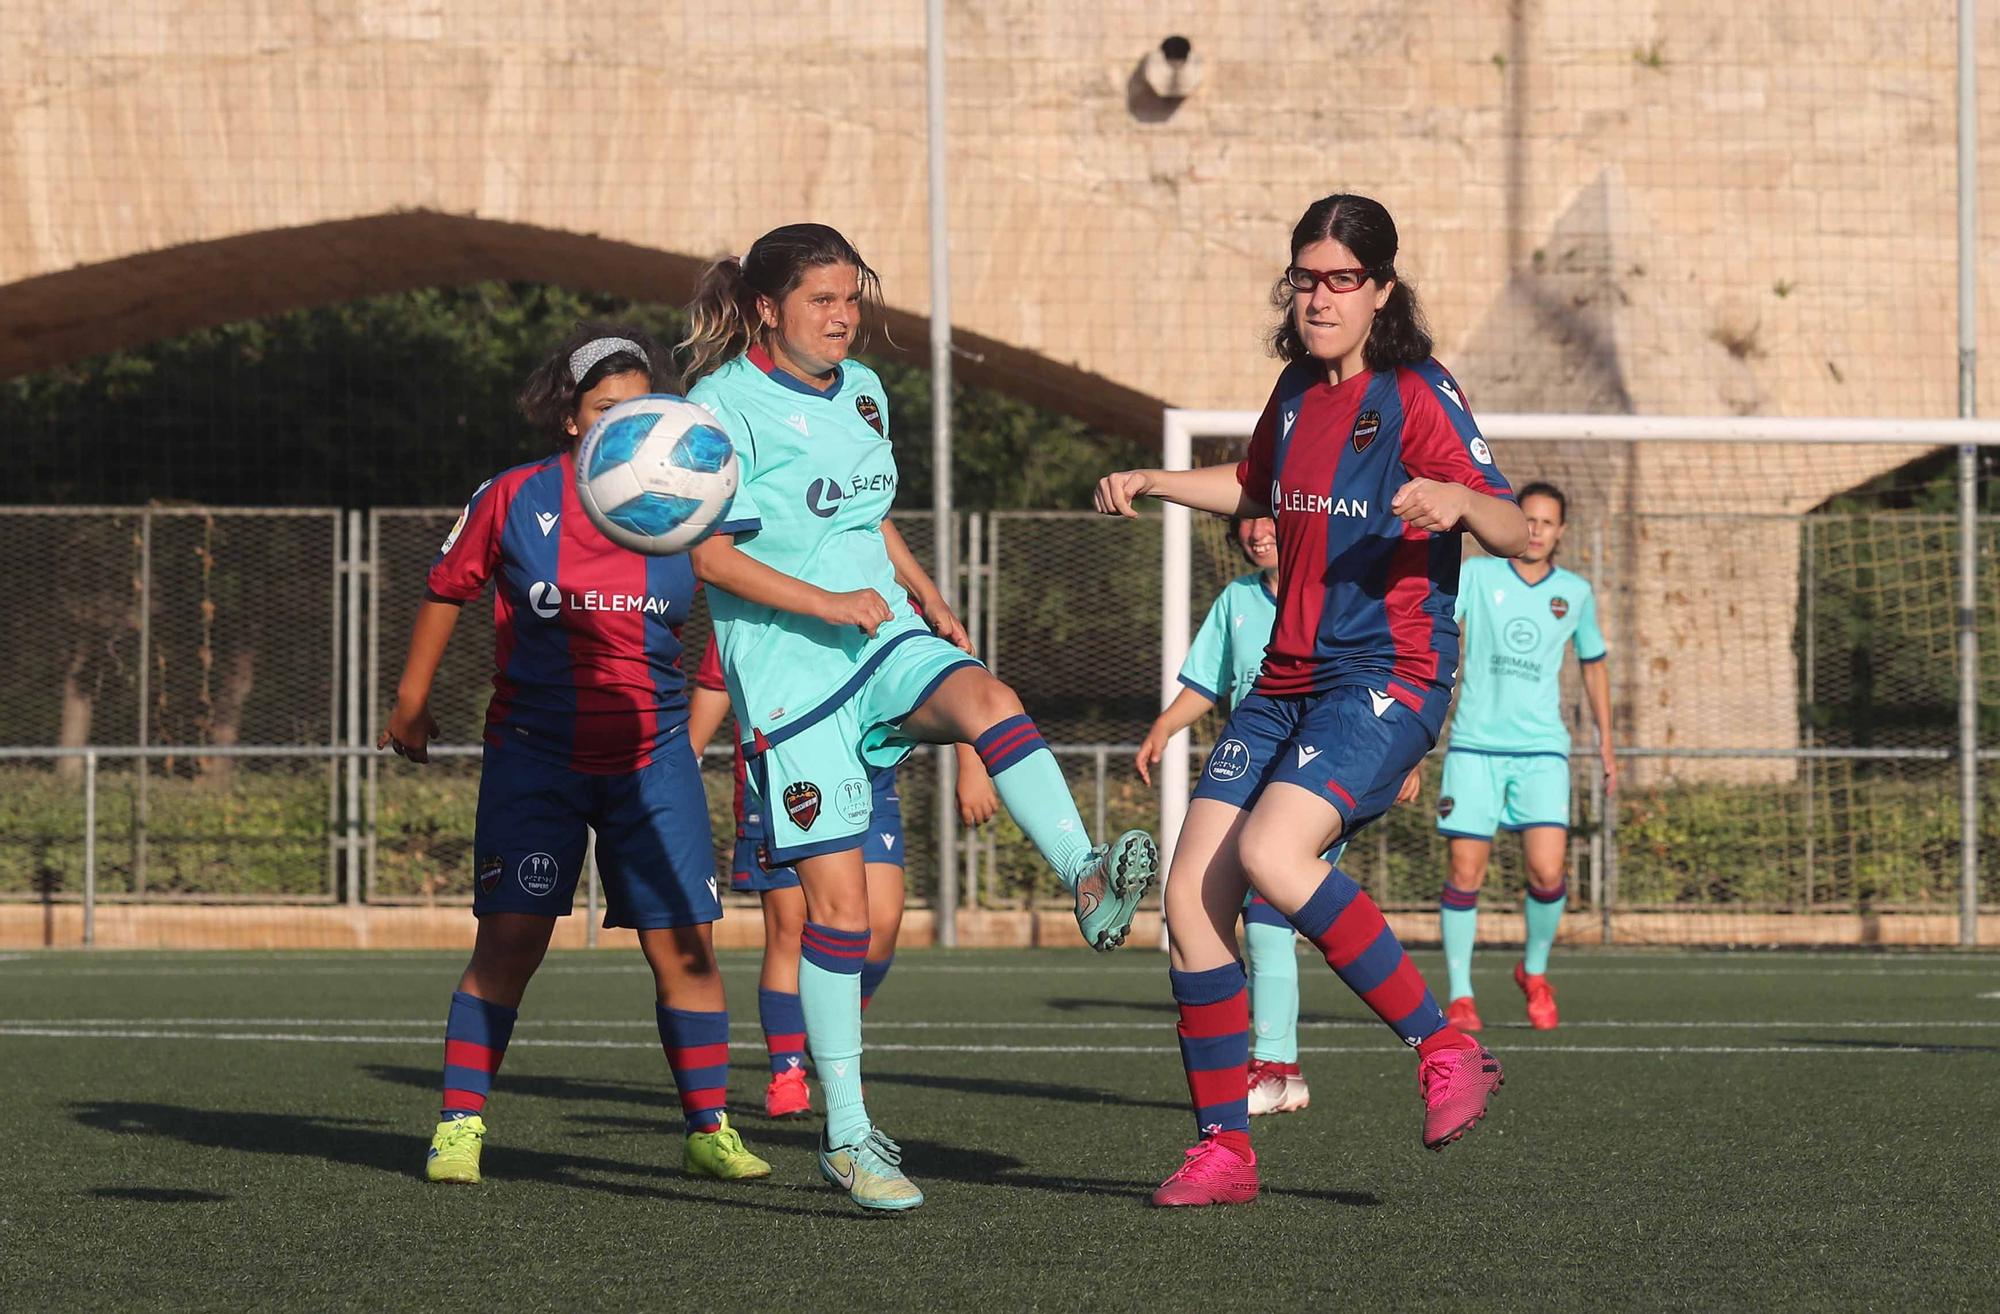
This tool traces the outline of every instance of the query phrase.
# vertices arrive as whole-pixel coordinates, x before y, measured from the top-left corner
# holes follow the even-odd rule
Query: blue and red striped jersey
[[[445,601],[468,602],[495,580],[495,672],[486,721],[485,742],[513,746],[588,774],[620,774],[646,766],[688,718],[679,632],[687,618],[696,583],[686,554],[652,558],[612,544],[590,523],[575,494],[573,458],[567,453],[503,472],[477,490],[428,571],[429,593]]]
[[[1254,500],[1267,501],[1277,523],[1280,557],[1279,609],[1256,693],[1291,696],[1362,684],[1419,709],[1427,693],[1452,687],[1459,660],[1459,630],[1454,618],[1460,558],[1458,534],[1438,535],[1406,526],[1389,508],[1402,484],[1416,477],[1463,484],[1480,493],[1513,497],[1452,376],[1432,359],[1414,366],[1359,374],[1333,386],[1317,366],[1294,364],[1284,369],[1255,429],[1237,478]]]

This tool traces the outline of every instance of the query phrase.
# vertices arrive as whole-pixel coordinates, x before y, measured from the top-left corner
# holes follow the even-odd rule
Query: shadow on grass
[[[189,1189],[133,1186],[135,1187],[96,1187],[84,1193],[94,1198],[164,1204],[224,1202],[230,1199],[229,1195],[214,1192]]]
[[[83,1126],[116,1134],[152,1136],[222,1151],[290,1155],[379,1170],[420,1185],[425,1141],[403,1131],[380,1130],[380,1123],[296,1115],[216,1110],[140,1102],[87,1102],[71,1105],[74,1118]],[[786,1205],[741,1194],[787,1188],[773,1183],[729,1184],[712,1193],[679,1189],[662,1181],[662,1168],[632,1161],[501,1146],[490,1152],[486,1168],[506,1181],[532,1181],[640,1199],[689,1203],[805,1217],[839,1216],[844,1210],[836,1196],[819,1208]]]
[[[1942,1055],[1977,1054],[2000,1054],[2000,1045],[1979,1045],[1817,1037],[1788,1037],[1782,1043],[1828,1048],[1881,1052],[1909,1052]],[[1921,1029],[1922,1023],[1910,1023],[1911,1029]]]

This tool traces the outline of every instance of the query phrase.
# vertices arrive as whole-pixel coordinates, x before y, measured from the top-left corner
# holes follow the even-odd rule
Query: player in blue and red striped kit
[[[1161,1206],[1252,1201],[1259,1185],[1247,1120],[1248,1008],[1232,927],[1248,885],[1320,949],[1335,972],[1418,1054],[1426,1146],[1439,1150],[1476,1124],[1503,1075],[1491,1054],[1451,1027],[1371,898],[1320,855],[1385,812],[1442,727],[1460,654],[1454,612],[1462,532],[1472,532],[1494,556],[1512,556],[1526,544],[1526,524],[1454,380],[1435,360],[1414,294],[1395,272],[1396,228],[1386,209],[1369,198],[1336,194],[1313,203],[1293,229],[1289,264],[1272,295],[1283,315],[1272,344],[1286,363],[1239,467],[1117,472],[1098,483],[1097,509],[1132,517],[1135,498],[1150,495],[1215,513],[1275,517],[1279,543],[1278,614],[1258,682],[1233,711],[1195,789],[1165,890],[1179,1033],[1200,1140],[1153,1198]]]
[[[524,415],[558,441],[555,455],[502,472],[475,492],[429,572],[393,714],[377,744],[421,764],[438,729],[428,709],[432,681],[463,605],[493,583],[496,649],[474,834],[476,944],[448,1012],[441,1116],[426,1169],[431,1181],[478,1183],[485,1105],[529,981],[545,955],[557,917],[569,915],[591,829],[606,896],[605,926],[633,927],[656,980],[656,1021],[686,1117],[685,1170],[728,1180],[769,1174],[726,1121],[728,1018],[709,927],[720,916],[704,795],[686,740],[687,712],[679,637],[696,585],[686,556],[646,557],[609,543],[584,515],[575,491],[573,445],[607,409],[675,378],[660,348],[638,330],[585,323],[532,375],[520,399]]]

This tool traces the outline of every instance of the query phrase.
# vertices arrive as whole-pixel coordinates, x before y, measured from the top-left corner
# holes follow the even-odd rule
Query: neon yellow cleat
[[[768,1163],[746,1149],[739,1134],[728,1125],[726,1115],[721,1115],[721,1123],[714,1132],[689,1132],[685,1142],[683,1169],[689,1173],[722,1180],[740,1180],[769,1176],[771,1169]]]
[[[481,1182],[480,1157],[486,1129],[480,1116],[473,1115],[439,1123],[427,1157],[426,1174],[431,1182],[477,1185]]]

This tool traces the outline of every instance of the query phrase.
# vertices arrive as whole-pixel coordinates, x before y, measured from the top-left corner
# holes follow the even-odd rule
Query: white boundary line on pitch
[[[441,1032],[443,1023],[434,1018],[162,1017],[0,1019],[0,1028],[91,1028],[82,1034],[98,1034],[101,1028],[136,1027],[204,1027],[415,1028]],[[1905,1018],[1884,1020],[1762,1020],[1735,1022],[1716,1020],[1573,1020],[1562,1023],[1563,1030],[1594,1029],[1729,1031],[1775,1029],[1880,1030],[1959,1029],[2000,1029],[2000,1018],[1984,1020],[1922,1020]],[[1148,1034],[1166,1030],[1172,1022],[1164,1016],[1155,1023],[1099,1021],[1058,1022],[1054,1021],[868,1021],[868,1033],[888,1031],[1000,1031],[1063,1032],[1096,1031]],[[533,1018],[522,1024],[526,1031],[577,1029],[620,1029],[654,1031],[657,1023],[643,1020],[555,1019]],[[1298,1030],[1374,1030],[1383,1026],[1378,1020],[1350,1019],[1299,1022]],[[761,1032],[758,1022],[732,1022],[731,1031]],[[1498,1023],[1494,1029],[1525,1032],[1533,1029],[1524,1023]]]
[[[1608,976],[1747,977],[1807,977],[1835,975],[1850,979],[2000,977],[2000,965],[1961,968],[1885,967],[1862,962],[1804,962],[1788,967],[1597,966],[1565,963],[1557,975],[1564,977]],[[299,967],[281,963],[233,966],[150,966],[68,968],[53,963],[39,969],[7,968],[6,976],[33,976],[50,980],[95,977],[188,977],[279,976],[289,978],[400,975],[445,976],[449,970],[428,964],[383,964],[360,957],[349,967]],[[910,963],[898,967],[895,974],[1007,974],[1163,977],[1166,966],[1056,966],[1022,963],[979,965]],[[649,969],[637,958],[627,966],[574,967],[552,966],[541,968],[537,976],[646,975]],[[727,973],[747,973],[757,968],[755,961],[723,961],[722,966]]]
[[[107,1030],[0,1026],[0,1038],[87,1038],[133,1040],[180,1040],[392,1046],[435,1045],[432,1037],[386,1036],[335,1036],[294,1033],[247,1033],[158,1030]],[[1849,1056],[1874,1054],[1937,1055],[1937,1045],[1890,1045],[1865,1049],[1793,1045],[1775,1046],[1651,1046],[1534,1045],[1510,1047],[1509,1060],[1528,1054],[1658,1055],[1794,1055]],[[893,1043],[867,1046],[870,1052],[977,1054],[1102,1055],[1133,1055],[1178,1056],[1178,1048],[1170,1045],[1115,1046],[945,1045]],[[656,1050],[655,1042],[610,1040],[543,1040],[525,1038],[512,1040],[509,1047],[577,1049]],[[1371,1046],[1300,1046],[1300,1053],[1385,1055],[1408,1051],[1402,1044],[1386,1041]]]

